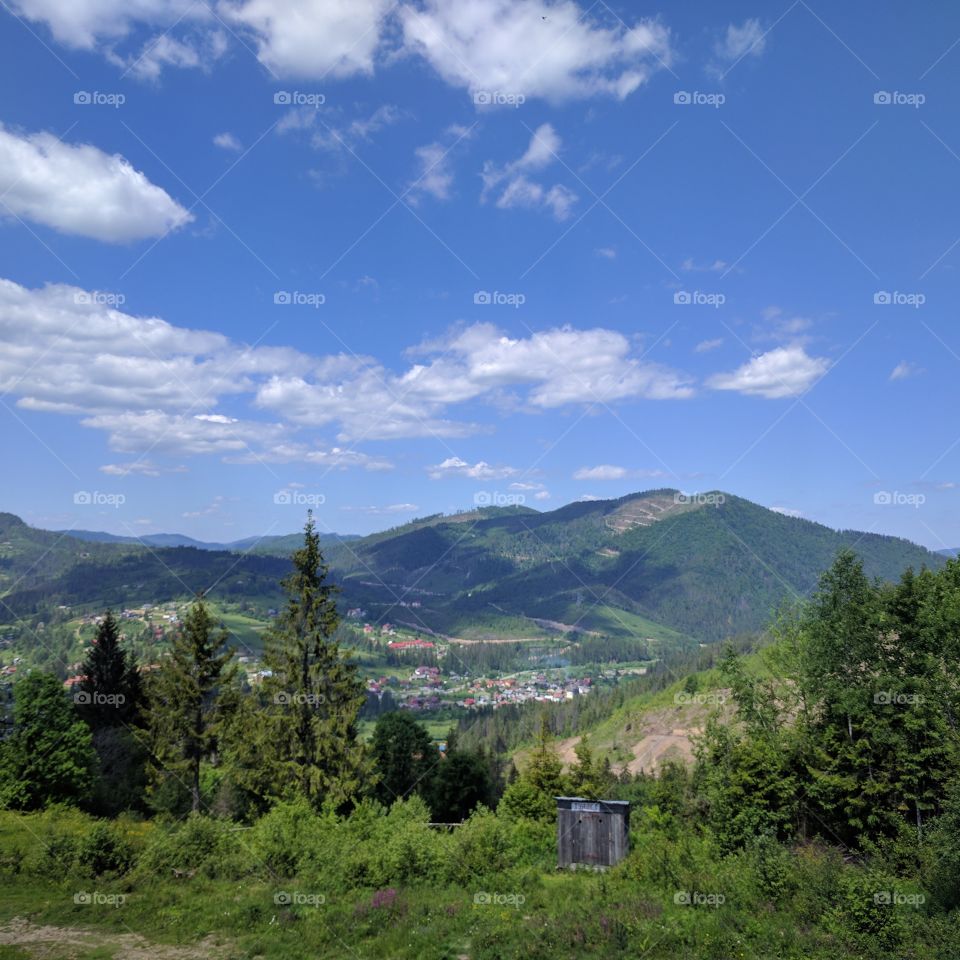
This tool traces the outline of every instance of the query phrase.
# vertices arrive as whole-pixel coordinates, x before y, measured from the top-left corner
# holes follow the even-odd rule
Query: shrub
[[[80,867],[93,878],[108,874],[124,874],[134,865],[134,851],[131,845],[116,826],[107,822],[99,821],[92,828],[80,841],[76,850]]]

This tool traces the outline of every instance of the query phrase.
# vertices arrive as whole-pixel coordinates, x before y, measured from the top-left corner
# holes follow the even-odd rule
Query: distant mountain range
[[[956,558],[960,553],[960,548],[948,548],[935,551],[940,555],[950,558]]]
[[[211,551],[222,551],[245,552],[258,547],[257,552],[276,552],[286,556],[302,540],[302,533],[265,537],[249,537],[244,539],[222,543],[200,541],[185,535],[165,533],[144,535],[139,537],[117,535],[103,532],[71,529],[56,532],[88,542],[138,544],[159,547],[190,547]],[[321,534],[321,542],[345,541],[359,538],[358,535],[333,534]]]
[[[324,554],[341,589],[340,609],[363,608],[365,620],[393,622],[464,639],[536,637],[561,633],[648,637],[672,644],[715,641],[734,634],[762,629],[784,599],[808,596],[841,547],[857,551],[869,576],[895,580],[908,567],[942,567],[945,557],[903,539],[831,528],[779,513],[721,491],[690,498],[672,490],[655,490],[611,500],[578,502],[544,513],[525,507],[490,507],[452,515],[434,515],[367,537],[323,537]],[[212,545],[177,535],[155,535],[142,541],[85,531],[53,532],[34,530],[10,514],[0,514],[0,596],[8,610],[29,616],[52,604],[118,605],[161,600],[211,588],[214,595],[276,602],[277,586],[302,533]]]

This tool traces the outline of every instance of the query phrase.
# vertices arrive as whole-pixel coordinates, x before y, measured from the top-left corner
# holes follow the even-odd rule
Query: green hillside
[[[946,559],[903,539],[846,531],[783,515],[727,493],[688,498],[672,490],[655,490],[606,501],[576,502],[546,513],[522,507],[480,509],[448,516],[433,515],[363,538],[324,537],[322,545],[335,580],[342,586],[341,608],[362,607],[371,621],[393,622],[454,637],[532,637],[561,634],[651,638],[672,647],[758,631],[784,600],[809,595],[819,574],[843,547],[852,547],[863,559],[867,576],[893,580],[907,567],[940,569]],[[229,551],[76,540],[68,535],[35,530],[7,513],[0,520],[0,589],[9,608],[19,616],[34,614],[50,603],[103,605],[170,599],[214,586],[215,597],[271,601],[300,534],[236,542]]]

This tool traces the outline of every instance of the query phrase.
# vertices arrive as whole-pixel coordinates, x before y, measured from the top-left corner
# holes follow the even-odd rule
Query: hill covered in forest
[[[541,513],[526,507],[487,508],[451,515],[438,514],[362,538],[325,537],[322,545],[334,580],[342,587],[341,608],[360,607],[371,622],[391,621],[453,637],[535,636],[552,633],[650,637],[674,644],[683,638],[704,643],[761,629],[783,601],[807,596],[840,549],[851,548],[863,558],[867,576],[895,581],[906,568],[940,568],[946,559],[902,538],[833,529],[814,522],[788,516],[724,492],[687,496],[673,490],[654,490],[610,500],[582,501]],[[0,590],[9,609],[22,616],[37,612],[45,603],[102,605],[163,600],[204,589],[231,598],[272,599],[300,534],[199,546],[161,546],[143,542],[109,542],[33,529],[8,513],[0,515]]]

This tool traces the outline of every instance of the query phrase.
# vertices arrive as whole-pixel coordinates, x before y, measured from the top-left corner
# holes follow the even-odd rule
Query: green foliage
[[[200,809],[202,800],[200,776],[201,762],[215,750],[220,723],[219,699],[222,686],[228,686],[234,678],[233,650],[224,649],[227,638],[225,631],[215,632],[213,619],[201,597],[197,599],[185,619],[182,630],[175,635],[170,656],[163,659],[149,689],[150,702],[148,720],[153,761],[150,768],[155,809],[170,809],[173,804],[182,802],[183,791],[189,791],[190,809],[195,812]]]
[[[0,807],[29,810],[60,802],[82,804],[90,798],[94,784],[96,757],[88,728],[77,716],[74,708],[57,677],[32,672],[16,682],[14,688],[13,734],[0,744]]]
[[[142,698],[141,680],[135,661],[121,645],[119,627],[111,610],[107,610],[81,667],[81,680],[76,686],[75,697],[80,715],[94,731],[105,728],[131,725],[138,722]]]
[[[440,760],[439,751],[425,728],[408,713],[399,711],[382,715],[376,724],[371,742],[371,755],[380,777],[374,788],[374,796],[381,802],[388,805],[415,792],[421,793],[426,790]]]
[[[258,710],[249,710],[231,738],[232,763],[240,784],[264,801],[304,796],[318,809],[327,799],[341,805],[354,799],[370,778],[370,766],[362,743],[357,740],[357,719],[367,694],[354,666],[341,651],[334,637],[338,623],[333,588],[327,581],[327,568],[320,550],[320,540],[311,514],[305,524],[303,547],[293,554],[293,571],[282,583],[288,601],[267,638],[263,664],[271,671],[264,683]]]

